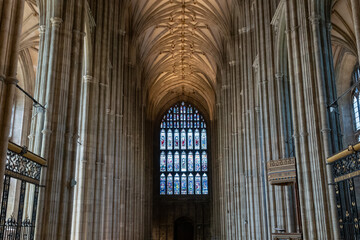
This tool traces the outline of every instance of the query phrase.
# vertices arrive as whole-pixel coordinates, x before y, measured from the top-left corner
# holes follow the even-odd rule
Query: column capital
[[[309,17],[309,19],[311,23],[311,24],[316,25],[318,25],[319,24],[321,20],[321,16],[319,15],[313,15]]]
[[[46,31],[46,25],[40,25],[39,28],[39,34],[41,35],[45,33]]]
[[[19,82],[17,78],[15,77],[6,77],[2,80],[7,84],[12,84],[17,85],[18,81]]]
[[[62,19],[57,17],[52,17],[54,18],[50,18],[50,20],[53,28],[54,27],[59,28],[61,25],[63,21]]]

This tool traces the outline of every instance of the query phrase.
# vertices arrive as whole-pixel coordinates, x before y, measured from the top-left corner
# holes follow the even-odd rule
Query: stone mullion
[[[297,14],[297,9],[294,0],[289,0],[288,3],[290,23],[290,32],[292,44],[293,49],[289,58],[291,58],[293,62],[294,81],[296,94],[295,99],[296,97],[297,108],[299,119],[299,128],[300,136],[299,141],[300,148],[296,150],[303,154],[297,159],[297,164],[301,164],[308,165],[309,153],[308,137],[306,136],[307,130],[307,124],[305,111],[304,106],[304,94],[302,69],[299,33],[298,32],[299,28]],[[307,236],[317,237],[315,222],[312,220],[315,219],[313,192],[311,180],[311,174],[309,169],[302,169],[302,171],[298,171],[298,177],[300,174],[304,178],[304,182],[305,186],[302,186],[306,199],[304,203],[306,207],[306,211],[303,216],[305,221],[308,228],[307,233],[304,230],[305,240]]]
[[[24,0],[3,0],[0,5],[4,12],[1,14],[0,23],[0,99],[0,145],[0,192],[2,192],[3,188],[4,175],[5,171],[6,156],[8,144],[13,104],[15,97],[16,84],[17,84],[16,74],[18,62],[20,37],[21,33],[24,8]]]

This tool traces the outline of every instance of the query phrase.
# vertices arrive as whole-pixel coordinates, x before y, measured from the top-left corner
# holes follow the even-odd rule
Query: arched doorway
[[[174,240],[193,240],[194,238],[194,228],[193,224],[190,219],[183,217],[184,218],[180,218],[175,221],[174,232]]]

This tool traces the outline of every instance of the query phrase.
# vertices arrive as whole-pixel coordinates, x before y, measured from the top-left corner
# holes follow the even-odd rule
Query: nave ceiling
[[[138,58],[142,67],[145,85],[147,92],[149,112],[153,118],[158,116],[171,104],[179,100],[189,100],[198,105],[200,109],[209,113],[208,117],[212,117],[212,110],[215,104],[215,88],[217,71],[223,60],[231,23],[231,12],[234,4],[233,0],[224,1],[220,0],[134,0],[129,3],[132,14],[131,24],[134,31],[131,38],[136,40]]]

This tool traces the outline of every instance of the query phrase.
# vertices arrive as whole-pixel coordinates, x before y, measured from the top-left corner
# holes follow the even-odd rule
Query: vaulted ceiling
[[[156,115],[155,109],[163,109],[173,102],[180,100],[189,100],[209,112],[210,118],[215,101],[215,84],[218,66],[220,66],[223,58],[224,51],[229,33],[231,21],[231,9],[233,9],[233,0],[132,0],[131,7],[133,12],[132,19],[133,39],[137,40],[137,50],[138,58],[143,69],[143,74],[147,91],[148,105],[151,112]]]
[[[38,51],[40,38],[39,35],[39,11],[35,0],[26,0],[24,7],[24,13],[22,26],[22,30],[20,39],[19,56],[18,72],[19,85],[27,91],[32,94],[34,90],[36,73],[38,60]]]
[[[349,54],[355,56],[357,55],[356,40],[354,31],[353,14],[350,0],[335,0],[333,3],[331,18],[332,29],[331,33],[332,37],[332,43],[334,55],[335,59],[334,60],[335,66],[337,63],[337,61],[341,61],[341,57],[345,54]],[[337,57],[340,56],[340,58]]]

